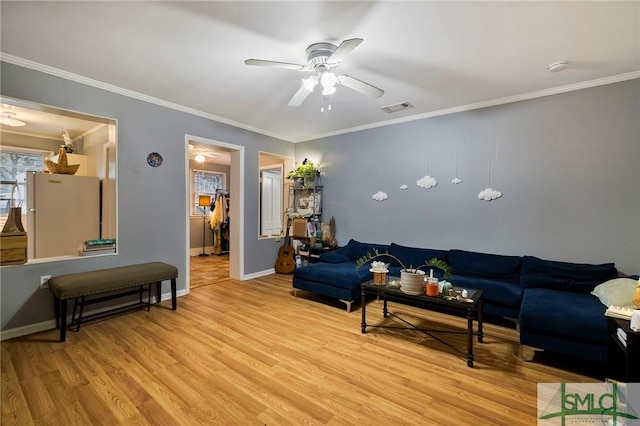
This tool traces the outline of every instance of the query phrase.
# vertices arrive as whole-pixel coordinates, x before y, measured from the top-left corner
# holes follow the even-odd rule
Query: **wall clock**
[[[152,167],[158,167],[162,164],[163,160],[162,156],[158,153],[157,152],[153,152],[147,155],[147,163]]]

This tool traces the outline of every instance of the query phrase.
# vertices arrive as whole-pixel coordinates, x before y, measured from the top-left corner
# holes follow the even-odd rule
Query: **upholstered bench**
[[[145,263],[71,274],[53,277],[48,280],[48,286],[53,295],[56,318],[56,326],[60,328],[60,341],[64,342],[66,338],[67,318],[67,302],[70,298],[75,300],[74,309],[74,321],[75,319],[75,308],[79,303],[82,311],[83,305],[139,293],[140,301],[133,306],[140,306],[142,302],[142,292],[148,292],[149,301],[146,306],[150,306],[151,290],[151,284],[156,284],[156,302],[160,301],[162,281],[171,280],[172,311],[177,309],[176,290],[176,279],[178,275],[178,270],[175,266],[161,262]],[[91,302],[85,301],[85,297],[98,295],[107,293],[111,295],[92,300]],[[78,321],[82,315],[81,311]],[[130,290],[137,287],[137,290]]]

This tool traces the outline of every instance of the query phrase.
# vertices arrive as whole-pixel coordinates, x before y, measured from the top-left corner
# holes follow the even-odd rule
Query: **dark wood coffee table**
[[[466,315],[467,321],[467,348],[466,357],[468,366],[473,367],[474,356],[473,351],[473,335],[477,335],[478,342],[483,343],[483,322],[482,318],[483,302],[483,290],[466,288],[469,294],[467,300],[448,300],[445,296],[431,297],[425,294],[415,295],[406,294],[400,288],[392,288],[387,285],[376,285],[369,281],[361,285],[362,305],[362,317],[361,330],[364,335],[368,326],[372,327],[417,330],[422,332],[453,349],[463,354],[463,352],[433,334],[438,333],[461,334],[466,332],[439,330],[426,330],[418,327],[388,310],[388,301],[415,306],[428,310],[440,309],[444,311]],[[374,294],[383,299],[383,314],[384,318],[391,316],[398,319],[404,323],[405,327],[381,325],[367,325],[366,320],[366,294]],[[474,333],[473,321],[477,320],[477,332]],[[463,289],[454,287],[454,296],[456,290]],[[398,277],[390,277],[399,280]]]

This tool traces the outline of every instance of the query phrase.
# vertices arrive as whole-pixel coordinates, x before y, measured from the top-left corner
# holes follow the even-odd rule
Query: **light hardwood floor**
[[[595,382],[599,380],[537,362],[520,361],[518,339],[514,329],[486,324],[485,343],[476,345],[475,368],[468,368],[462,355],[419,333],[374,329],[366,334],[360,333],[361,312],[358,304],[350,314],[339,304],[302,292],[294,299],[289,275],[273,275],[243,282],[228,280],[192,290],[190,294],[178,299],[178,311],[170,311],[170,301],[152,307],[150,312],[138,311],[83,326],[79,333],[69,332],[65,343],[57,342],[57,330],[1,342],[2,425],[56,424],[61,425],[127,424],[150,425],[439,425],[536,425],[536,383],[541,382]],[[465,319],[394,305],[392,310],[403,311],[422,325],[464,328]],[[373,300],[368,305],[368,323],[382,322],[380,302]],[[452,336],[450,342],[464,348],[464,336]]]
[[[229,254],[222,255],[196,256],[190,256],[190,289],[194,289],[200,287],[220,282],[230,278],[229,265]]]

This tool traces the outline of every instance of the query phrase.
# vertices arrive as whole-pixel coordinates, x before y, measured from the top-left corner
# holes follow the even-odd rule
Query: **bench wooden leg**
[[[171,279],[171,284],[172,310],[176,310],[177,308],[177,287],[176,278],[172,278],[174,279]]]
[[[172,310],[176,310],[177,308],[177,285],[176,278],[172,278],[174,279],[171,279],[171,294],[172,306]],[[161,286],[162,282],[157,282],[156,285],[156,303],[159,303],[161,300]]]
[[[59,309],[60,315],[59,319],[60,327],[60,342],[64,342],[66,340],[67,318],[67,303],[68,299],[64,299],[59,301]]]
[[[56,324],[56,328],[60,328],[60,302],[58,298],[54,295],[53,294],[53,299],[54,309]]]
[[[79,332],[85,304],[85,296],[82,296],[81,298],[79,314],[77,319],[77,323],[76,332]],[[78,298],[76,298],[74,302],[74,308],[72,318],[72,326],[75,321],[76,321],[75,316],[76,310],[76,306]]]
[[[64,342],[66,340],[67,314],[67,299],[61,300],[54,296],[53,295],[54,303],[54,308],[56,319],[56,326],[60,331],[60,342]]]

